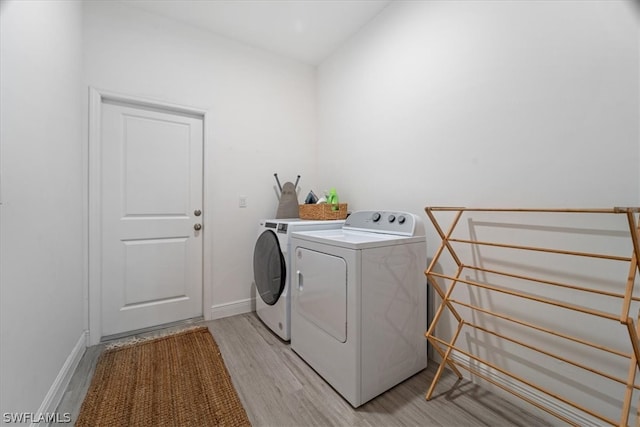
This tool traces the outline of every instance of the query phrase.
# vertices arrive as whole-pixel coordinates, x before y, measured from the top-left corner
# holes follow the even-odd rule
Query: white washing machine
[[[419,218],[410,213],[392,212],[359,211],[351,214],[341,229],[296,232],[291,235],[291,249],[295,252],[291,265],[295,273],[292,284],[292,316],[291,347],[300,356],[354,407],[358,407],[423,369],[427,367],[427,342],[424,335],[427,328],[426,247],[424,228]]]
[[[290,341],[291,296],[290,289],[290,235],[294,231],[336,229],[342,226],[344,220],[315,221],[295,219],[268,219],[260,221],[258,232],[258,236],[254,250],[254,282],[256,290],[256,311],[261,320],[274,332],[285,341]]]

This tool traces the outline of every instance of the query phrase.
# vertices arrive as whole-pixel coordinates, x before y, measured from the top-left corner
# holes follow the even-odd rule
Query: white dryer
[[[358,211],[351,214],[341,229],[298,232],[291,234],[291,248],[294,253],[292,267],[295,272],[292,284],[292,318],[291,347],[300,356],[354,407],[358,407],[426,367],[427,363],[427,342],[424,335],[427,328],[426,253],[426,243],[423,226],[419,218],[409,213],[391,212]]]
[[[255,245],[253,262],[254,272],[254,282],[256,290],[256,313],[264,323],[268,327],[285,341],[290,341],[291,296],[290,291],[290,234],[295,231],[333,229],[340,228],[345,220],[314,221],[295,219],[268,219],[260,221],[257,240]]]

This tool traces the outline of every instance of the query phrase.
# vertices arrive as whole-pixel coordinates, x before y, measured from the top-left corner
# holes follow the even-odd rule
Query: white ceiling
[[[318,64],[389,4],[393,0],[122,0],[126,4],[181,21],[185,23],[289,57],[311,64]]]

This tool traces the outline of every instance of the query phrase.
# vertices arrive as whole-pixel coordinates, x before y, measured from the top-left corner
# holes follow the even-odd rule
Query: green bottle
[[[337,193],[335,188],[331,188],[328,195],[327,202],[327,203],[332,205],[331,209],[334,211],[338,211],[339,209],[339,201]]]

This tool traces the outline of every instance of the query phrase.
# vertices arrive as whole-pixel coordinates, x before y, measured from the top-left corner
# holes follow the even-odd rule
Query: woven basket
[[[313,220],[339,220],[347,218],[347,203],[338,203],[338,210],[332,210],[332,204],[322,203],[320,204],[305,204],[299,205],[299,215],[300,219]]]

